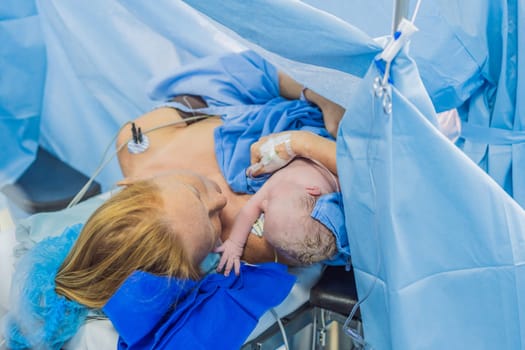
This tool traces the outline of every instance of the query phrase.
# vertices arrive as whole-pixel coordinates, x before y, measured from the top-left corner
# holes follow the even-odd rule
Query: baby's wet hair
[[[324,225],[310,215],[318,198],[305,192],[305,195],[300,197],[297,208],[299,209],[297,220],[292,220],[292,216],[283,227],[285,231],[276,233],[272,235],[267,236],[267,240],[276,250],[280,257],[284,258],[284,262],[292,266],[301,266],[310,265],[333,257],[337,252],[337,248],[334,234]]]

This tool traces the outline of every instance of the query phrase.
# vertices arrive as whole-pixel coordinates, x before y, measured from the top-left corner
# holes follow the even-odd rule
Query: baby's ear
[[[308,194],[312,195],[313,196],[319,196],[321,195],[321,191],[319,187],[317,186],[306,186],[305,188]]]

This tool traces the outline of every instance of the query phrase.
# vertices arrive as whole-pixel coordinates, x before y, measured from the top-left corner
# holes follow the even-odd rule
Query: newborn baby
[[[237,216],[229,238],[214,251],[223,253],[217,269],[227,275],[232,271],[232,267],[237,275],[240,268],[240,260],[248,236],[253,230],[257,231],[262,226],[262,234],[265,238],[275,249],[275,258],[289,265],[297,266],[302,265],[309,265],[332,257],[337,251],[334,235],[328,228],[311,216],[312,211],[319,196],[338,191],[338,185],[335,176],[322,166],[312,161],[302,158],[296,158],[290,164],[274,173],[259,190],[255,193],[241,210]]]

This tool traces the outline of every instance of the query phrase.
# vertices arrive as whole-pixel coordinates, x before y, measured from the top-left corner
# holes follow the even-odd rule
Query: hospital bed
[[[10,309],[9,292],[10,282],[18,255],[46,236],[59,234],[69,225],[82,220],[109,196],[110,192],[100,193],[100,185],[94,182],[84,196],[85,200],[76,207],[66,209],[67,204],[75,197],[77,191],[88,179],[85,175],[72,168],[44,150],[40,150],[35,160],[16,183],[2,188],[11,217],[3,220],[5,226],[0,226],[0,278],[3,282],[0,291],[0,316],[3,324],[5,313]],[[327,328],[332,320],[338,321],[342,324],[357,299],[353,276],[343,268],[330,267],[325,271],[321,263],[310,267],[300,268],[291,268],[290,272],[298,278],[288,297],[281,304],[265,313],[246,341],[242,349],[276,349],[286,343],[291,349],[304,348],[305,344],[321,350],[327,342]],[[68,342],[64,348],[74,350],[85,349],[110,350],[116,348],[118,336],[109,319],[93,318],[86,321],[81,327],[77,335]],[[46,177],[45,187],[40,181]],[[52,178],[45,176],[53,172]]]

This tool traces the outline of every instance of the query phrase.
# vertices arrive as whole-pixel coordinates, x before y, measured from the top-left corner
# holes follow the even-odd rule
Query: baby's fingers
[[[237,259],[233,258],[230,258],[232,259],[228,259],[224,272],[224,276],[228,277],[231,271],[234,266],[235,260]]]
[[[217,272],[221,272],[226,264],[228,260],[224,255],[222,255],[220,260],[216,269]]]
[[[238,277],[240,273],[240,261],[237,257],[234,262],[234,267],[235,273]]]

